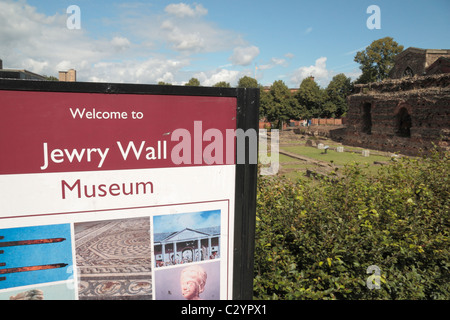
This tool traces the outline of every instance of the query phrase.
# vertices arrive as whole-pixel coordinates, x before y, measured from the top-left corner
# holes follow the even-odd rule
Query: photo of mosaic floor
[[[90,222],[78,223],[74,224],[76,255],[76,262],[79,274],[79,300],[85,300],[90,299],[95,300],[128,299],[145,300],[152,299],[151,255],[150,244],[150,218],[141,218]]]

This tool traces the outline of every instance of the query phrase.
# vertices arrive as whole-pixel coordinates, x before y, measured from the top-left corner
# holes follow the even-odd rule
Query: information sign
[[[252,160],[256,151],[259,96],[257,89],[214,88],[97,83],[66,83],[38,81],[0,80],[0,299],[116,299],[187,300],[251,299],[252,287],[257,164]]]

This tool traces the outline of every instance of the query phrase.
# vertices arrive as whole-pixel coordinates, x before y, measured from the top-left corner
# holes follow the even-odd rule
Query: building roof
[[[0,69],[0,78],[20,79],[33,80],[47,80],[44,76],[34,73],[24,69],[23,70],[15,69]]]
[[[215,236],[220,235],[220,226],[215,227],[203,228],[196,229],[186,228],[180,231],[175,232],[161,233],[154,233],[154,244],[163,243],[177,241],[185,241],[192,240],[196,239],[200,237]]]
[[[446,58],[450,58],[450,49],[423,49],[414,47],[410,47],[399,53],[395,58],[395,63],[388,76],[393,79],[399,79],[404,77],[419,76],[442,73],[445,73],[446,68],[444,60],[444,65],[438,65],[443,63],[441,59],[437,66],[433,64],[442,57]],[[428,69],[433,65],[432,71]]]
[[[446,73],[450,73],[450,58],[446,57],[439,57],[436,61],[431,64],[426,70],[427,75],[437,74]]]
[[[447,55],[449,55],[450,53],[450,49],[425,49],[414,47],[408,47],[408,48],[404,50],[396,56],[396,59],[400,59],[405,55],[408,53],[420,53],[425,55],[428,54]]]

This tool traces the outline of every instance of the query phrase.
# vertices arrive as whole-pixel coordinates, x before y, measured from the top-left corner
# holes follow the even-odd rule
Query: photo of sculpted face
[[[182,270],[180,278],[181,290],[183,296],[188,300],[201,300],[199,296],[204,290],[205,284],[206,284],[207,274],[202,267],[198,266],[199,265],[195,265],[186,268]]]

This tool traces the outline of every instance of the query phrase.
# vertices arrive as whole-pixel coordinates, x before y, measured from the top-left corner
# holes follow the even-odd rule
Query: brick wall
[[[342,119],[326,118],[315,118],[311,119],[311,124],[314,125],[342,125],[343,123]]]
[[[450,74],[439,75],[386,81],[358,86],[357,93],[348,97],[349,110],[346,119],[346,129],[342,137],[345,144],[392,152],[398,152],[411,155],[417,155],[432,148],[432,143],[447,149],[449,148],[450,130]]]
[[[411,47],[398,54],[395,60],[395,64],[390,73],[390,78],[395,79],[399,79],[403,77],[406,69],[409,68],[414,76],[423,76],[429,74],[427,68],[431,66],[435,61],[441,57],[445,57],[450,58],[450,50],[428,49],[423,49],[415,48]]]

